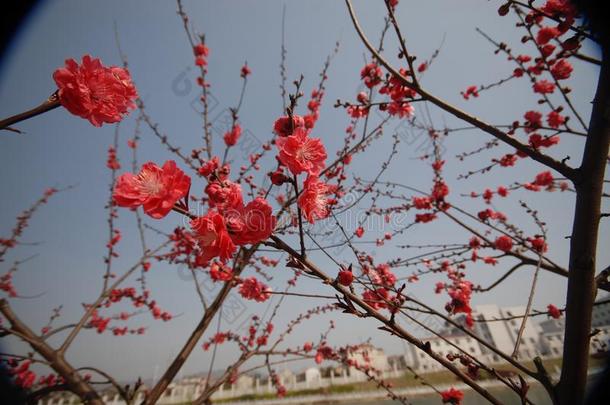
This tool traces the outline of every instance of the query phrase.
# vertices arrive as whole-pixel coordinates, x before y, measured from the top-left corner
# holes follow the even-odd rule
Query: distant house
[[[526,308],[521,306],[502,308],[495,305],[484,305],[476,307],[473,315],[476,321],[474,327],[475,333],[492,346],[509,355],[513,352]],[[521,359],[530,359],[542,354],[540,339],[541,330],[539,325],[535,323],[534,319],[530,317],[526,323],[519,347],[518,356]],[[489,349],[484,346],[481,349],[484,355],[490,354],[493,361],[499,361]],[[497,319],[507,319],[499,321]]]
[[[240,391],[244,391],[253,387],[254,383],[254,378],[248,375],[242,374],[237,379],[235,383],[236,388]]]
[[[442,356],[460,351],[490,364],[502,362],[502,358],[491,349],[495,348],[507,355],[512,355],[518,337],[526,307],[500,307],[496,305],[480,305],[473,310],[474,327],[470,331],[485,343],[478,341],[459,328],[447,324],[445,329],[439,332],[439,336],[421,339],[429,343],[432,350]],[[532,359],[537,356],[548,357],[560,357],[563,352],[565,319],[546,319],[539,323],[534,321],[540,318],[529,317],[523,330],[518,352],[519,360]],[[608,352],[610,348],[610,295],[598,301],[592,310],[592,334],[590,353]],[[420,372],[440,371],[444,368],[424,352],[411,345],[404,357],[405,364]],[[464,325],[464,317],[455,317],[456,324]],[[393,360],[396,364],[400,364],[399,360]]]
[[[525,311],[525,307],[514,307],[502,308],[496,305],[482,305],[475,308],[473,312],[474,325],[471,331],[477,337],[486,343],[484,344],[466,333],[461,329],[448,324],[444,330],[439,332],[439,336],[421,339],[430,344],[431,350],[444,357],[451,353],[464,353],[489,363],[495,363],[503,361],[491,348],[497,349],[511,356],[514,349],[521,324],[522,316]],[[526,323],[519,347],[518,355],[520,359],[530,359],[544,352],[540,343],[541,329],[530,317]],[[444,369],[439,363],[422,351],[411,345],[407,351],[405,358],[406,364],[421,372],[440,371]],[[464,325],[464,317],[456,317],[456,323]]]
[[[360,367],[366,367],[368,366],[374,369],[378,374],[390,370],[388,359],[383,349],[375,347],[369,344],[361,345],[358,350],[352,352],[348,355],[348,359],[352,360]],[[348,370],[350,376],[358,376],[363,379],[365,379],[366,375],[356,367],[350,366]]]
[[[320,370],[316,367],[311,367],[305,370],[305,380],[308,385],[313,384],[318,384],[321,380],[321,375]]]

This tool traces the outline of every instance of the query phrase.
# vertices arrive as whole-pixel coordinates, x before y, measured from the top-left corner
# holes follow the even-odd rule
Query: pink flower
[[[560,80],[564,80],[569,78],[573,70],[572,65],[565,59],[560,59],[551,67],[551,73],[555,79]]]
[[[549,44],[544,45],[541,49],[541,53],[543,56],[548,58],[554,52],[556,48],[555,45],[549,43]],[[540,69],[541,73],[542,66],[542,62],[538,62],[536,66],[536,69]],[[539,73],[535,73],[535,74],[539,74]]]
[[[491,201],[493,197],[493,191],[489,189],[486,189],[482,195],[483,198],[488,204],[492,202]]]
[[[231,209],[239,209],[243,206],[242,191],[240,185],[231,181],[227,180],[222,182],[215,181],[210,183],[206,186],[205,191],[209,199],[209,204],[211,208],[215,208],[222,212]]]
[[[449,403],[453,405],[459,405],[463,399],[464,395],[463,392],[454,388],[449,389],[441,392],[442,402],[445,403]]]
[[[65,60],[65,68],[59,68],[54,72],[53,77],[58,87],[59,100],[66,109],[73,114],[89,120],[95,126],[99,127],[104,123],[117,123],[131,110],[135,108],[134,101],[137,97],[137,92],[127,69],[114,66],[104,67],[99,59],[92,59],[90,55],[84,55],[80,66],[74,59]]]
[[[198,170],[200,174],[206,177],[207,177],[215,171],[220,167],[220,162],[218,156],[214,156],[213,158],[206,162],[202,164],[202,165]]]
[[[449,193],[449,189],[445,182],[441,180],[437,181],[436,181],[433,187],[431,195],[433,200],[437,202],[442,202],[444,199]]]
[[[196,45],[195,45],[193,49],[195,55],[198,56],[203,57],[207,57],[209,54],[209,48],[204,44],[200,43]]]
[[[219,262],[213,262],[210,267],[210,276],[213,281],[226,281],[230,280],[233,276],[232,268],[231,267]]]
[[[195,234],[201,253],[198,259],[205,263],[218,256],[223,263],[230,258],[236,248],[227,230],[224,218],[218,212],[211,210],[204,216],[193,219],[190,223],[191,227]]]
[[[545,241],[546,240],[542,237],[538,237],[534,238],[528,238],[528,240],[531,244],[533,249],[538,252],[543,253],[547,252],[548,250],[548,246]]]
[[[275,121],[274,126],[274,132],[278,135],[282,137],[286,137],[292,135],[296,128],[305,128],[305,122],[303,117],[297,115],[293,115],[291,121],[290,117],[286,116],[281,117]]]
[[[239,292],[242,297],[249,300],[254,300],[258,302],[263,302],[270,298],[270,294],[271,290],[268,286],[263,283],[259,281],[254,277],[244,279],[239,289]]]
[[[548,137],[544,137],[539,134],[535,133],[531,134],[528,140],[529,144],[534,148],[537,149],[541,147],[550,147],[554,145],[559,143],[560,137],[556,135]]]
[[[374,309],[379,309],[387,307],[387,302],[385,302],[389,300],[389,292],[384,288],[378,288],[374,290],[368,290],[368,289],[364,292],[362,296],[364,301],[370,306]]]
[[[525,133],[529,133],[534,131],[542,126],[542,114],[537,111],[530,110],[525,113],[524,117],[526,121],[525,126],[526,124]]]
[[[415,217],[415,222],[418,223],[427,223],[432,221],[436,219],[437,215],[434,213],[424,213],[420,214],[416,214]]]
[[[369,102],[369,98],[366,92],[359,92],[357,95],[357,101],[362,104],[368,104]]]
[[[547,171],[537,174],[535,179],[534,184],[540,186],[547,187],[553,184],[554,179],[552,174],[550,171]]]
[[[537,35],[536,37],[536,41],[539,45],[543,45],[548,43],[551,40],[559,36],[560,34],[559,30],[555,27],[544,27],[539,30]]]
[[[329,186],[323,182],[320,181],[317,176],[311,175],[307,177],[304,183],[304,188],[298,199],[298,205],[309,222],[313,224],[318,219],[323,219],[327,217],[330,211],[328,207],[329,203],[327,195],[330,190]]]
[[[308,131],[301,127],[297,127],[291,136],[285,137],[280,137],[275,141],[279,151],[279,160],[295,175],[305,172],[318,175],[324,167],[324,162],[327,156],[324,146],[319,138],[308,138]]]
[[[486,264],[490,264],[494,266],[498,263],[498,260],[492,257],[484,257],[483,260]]]
[[[225,133],[223,138],[227,146],[234,146],[237,142],[241,135],[242,131],[241,126],[237,124],[235,124],[231,129],[231,130]]]
[[[469,243],[469,247],[473,249],[477,249],[481,247],[481,241],[478,237],[474,236],[470,239]]]
[[[446,307],[447,310],[452,313],[460,313],[471,314],[472,310],[470,304],[471,297],[472,293],[472,284],[468,281],[456,281],[452,286],[448,288],[448,294],[452,300]]]
[[[518,158],[513,154],[507,154],[502,157],[499,161],[500,165],[504,167],[514,166]]]
[[[547,0],[542,9],[546,13],[556,17],[560,17],[563,16],[567,18],[573,18],[576,11],[575,7],[570,3],[570,0]]]
[[[502,236],[497,237],[494,243],[495,248],[500,250],[504,252],[509,252],[512,248],[513,243],[512,239],[508,236],[504,235],[500,235]]]
[[[381,83],[382,77],[382,73],[383,75],[381,68],[377,64],[373,63],[368,63],[370,64],[365,65],[361,72],[361,77],[364,81],[365,85],[369,88],[371,88]]]
[[[247,64],[244,64],[241,69],[240,74],[241,77],[245,78],[251,74],[251,70],[248,66]]]
[[[283,170],[282,168],[278,168],[277,170],[268,174],[272,184],[278,186],[290,181],[290,179],[285,175]]]
[[[344,269],[339,271],[338,277],[337,279],[339,283],[340,284],[347,287],[348,286],[352,284],[354,277],[352,272],[353,271]]]
[[[417,209],[431,209],[432,207],[432,201],[430,197],[413,197],[412,200],[413,206]]]
[[[555,319],[559,319],[561,316],[561,312],[555,305],[551,304],[549,304],[547,308],[549,316],[550,316]]]
[[[230,210],[225,213],[227,226],[234,244],[238,245],[255,244],[267,239],[272,233],[276,224],[276,219],[272,212],[272,208],[264,198],[259,197],[248,203],[245,207],[237,209]]]
[[[555,88],[555,85],[547,80],[542,80],[535,82],[533,86],[533,89],[535,93],[546,94],[553,93]]]
[[[565,117],[560,114],[556,111],[551,111],[547,116],[547,122],[549,126],[550,127],[556,129],[558,128],[565,123]]]
[[[470,96],[477,97],[479,96],[478,89],[479,88],[475,85],[471,85],[463,92],[461,92],[462,95],[465,100],[468,100]]]
[[[352,105],[347,108],[347,111],[351,118],[359,118],[367,116],[369,112],[369,108],[362,106]]]
[[[167,160],[161,169],[155,163],[149,162],[143,165],[138,175],[130,173],[125,173],[120,176],[114,189],[113,200],[115,204],[122,207],[135,208],[142,205],[145,213],[156,219],[166,216],[172,209],[175,203],[187,195],[191,184],[190,178],[180,170],[172,160]]]
[[[378,278],[372,281],[375,283],[389,288],[393,287],[397,279],[395,275],[391,272],[390,267],[387,263],[378,265],[375,269],[375,273],[371,274],[372,278]]]
[[[362,227],[358,227],[355,232],[355,235],[359,238],[361,238],[363,236],[364,232],[364,228]]]
[[[413,116],[414,112],[414,107],[410,103],[406,102],[390,102],[388,106],[387,110],[389,114],[393,116],[397,115],[400,118],[409,117]]]

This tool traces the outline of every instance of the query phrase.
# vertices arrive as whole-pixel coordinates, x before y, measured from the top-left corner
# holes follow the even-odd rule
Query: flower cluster
[[[268,286],[263,283],[259,281],[254,277],[250,277],[243,280],[240,286],[239,291],[240,295],[244,298],[250,300],[254,300],[257,302],[263,302],[267,300],[270,296],[271,290]]]
[[[255,244],[269,237],[273,231],[276,220],[272,213],[272,208],[264,198],[258,197],[244,206],[241,186],[227,179],[231,169],[226,165],[221,167],[219,160],[216,156],[199,169],[200,174],[207,177],[208,182],[205,191],[210,209],[205,215],[191,218],[190,225],[193,233],[188,253],[192,253],[195,243],[199,248],[196,261],[199,265],[207,266],[212,259],[218,257],[222,263],[226,262],[236,250],[236,245]],[[138,175],[127,173],[120,175],[112,197],[116,205],[131,208],[143,206],[144,212],[156,219],[162,218],[177,207],[184,208],[185,204],[180,205],[181,200],[188,196],[191,184],[191,179],[177,167],[174,161],[167,161],[161,168],[151,162],[145,164]],[[219,280],[226,276],[216,273]],[[181,243],[189,242],[180,237]]]
[[[196,44],[193,48],[193,52],[195,56],[195,65],[204,68],[208,63],[207,59],[209,55],[209,48],[203,43],[198,43],[200,44]]]
[[[307,176],[303,184],[303,189],[298,198],[297,203],[306,219],[313,224],[316,220],[326,218],[329,214],[329,205],[333,202],[327,196],[333,191],[333,187],[319,179],[319,175],[325,167],[325,162],[327,154],[321,139],[309,137],[310,130],[306,126],[306,120],[299,116],[295,115],[289,117],[280,117],[274,124],[274,130],[278,136],[275,141],[278,151],[277,161],[295,177],[304,172]],[[282,184],[291,180],[284,174],[284,170],[281,168],[270,174],[273,184]]]
[[[421,213],[417,213],[415,217],[415,222],[420,223],[426,223],[437,219],[436,210],[445,211],[450,208],[450,204],[445,201],[445,198],[449,195],[450,189],[441,177],[442,169],[445,161],[436,159],[431,165],[434,171],[436,179],[435,180],[430,195],[421,197],[412,197],[412,206],[419,210],[432,210],[431,212]]]
[[[7,362],[9,367],[8,374],[14,378],[13,381],[15,385],[24,389],[30,389],[35,385],[36,381],[36,374],[29,368],[32,364],[32,360],[27,360],[20,362],[15,359],[11,359]]]
[[[402,79],[394,76],[393,76],[379,90],[379,94],[387,94],[390,98],[391,101],[384,107],[391,116],[396,116],[399,118],[408,118],[412,116],[414,112],[414,107],[408,102],[416,96],[416,92],[403,84]],[[405,78],[411,73],[404,69],[400,69],[400,74]]]
[[[229,180],[228,176],[230,172],[228,165],[220,166],[219,159],[216,157],[202,166],[199,172],[207,177],[208,185],[205,189],[208,199],[210,210],[204,215],[191,220],[191,227],[194,232],[200,251],[198,258],[203,265],[217,256],[222,263],[226,262],[234,252],[237,245],[255,244],[268,238],[275,228],[276,220],[272,213],[272,208],[264,198],[258,197],[248,203],[244,204],[240,185]]]

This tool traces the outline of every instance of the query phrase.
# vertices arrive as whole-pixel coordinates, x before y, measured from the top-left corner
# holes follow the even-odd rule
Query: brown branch
[[[525,329],[531,310],[539,273],[542,260],[542,253],[540,253],[537,265],[534,274],[527,303],[525,312],[517,335],[516,341],[512,355],[512,357],[517,358],[519,349]]]
[[[42,104],[32,109],[13,116],[7,118],[0,121],[0,130],[5,129],[10,129],[9,126],[16,123],[23,121],[59,107],[61,104],[58,96],[56,91],[46,100]]]
[[[391,22],[394,28],[396,35],[398,38],[401,48],[402,55],[406,60],[409,67],[410,73],[412,77],[412,83],[414,87],[420,87],[417,79],[415,70],[413,64],[415,57],[411,57],[408,51],[404,37],[401,32],[399,25],[396,20],[393,7],[391,5],[389,0],[385,0],[385,4],[389,14]]]
[[[58,351],[62,355],[64,354],[70,345],[96,309],[101,305],[104,300],[110,293],[114,289],[126,279],[147,260],[169,243],[169,241],[164,243],[148,254],[144,256],[120,277],[115,282],[102,292],[94,304],[90,305],[85,313],[68,336]]]
[[[389,319],[371,307],[358,296],[352,293],[349,289],[338,284],[335,279],[330,277],[309,261],[301,256],[293,249],[282,240],[276,236],[272,235],[271,238],[280,249],[285,251],[309,269],[310,273],[321,279],[324,283],[333,287],[347,299],[356,304],[369,316],[374,318],[384,324],[384,327],[392,333],[414,345],[426,353],[445,368],[451,372],[489,401],[494,404],[499,404],[501,403],[488,391],[454,365],[444,357],[431,350],[429,344],[417,338],[395,323],[393,319]]]
[[[529,375],[534,378],[537,378],[536,374],[491,344],[470,330],[464,327],[453,319],[433,309],[433,308],[414,298],[409,296],[407,299],[419,305],[442,319],[446,322],[459,329],[467,335],[489,350],[497,354],[516,368]]]
[[[422,97],[443,110],[491,135],[496,138],[522,152],[534,160],[544,165],[557,171],[567,178],[572,180],[576,175],[576,170],[561,162],[549,156],[539,152],[522,143],[501,130],[462,110],[429,93],[420,87],[414,86],[407,78],[402,75],[382,56],[377,52],[364,33],[359,23],[350,0],[345,0],[348,9],[354,26],[357,32],[364,44],[378,61],[395,77],[400,80],[403,85],[416,91]]]
[[[99,395],[80,375],[64,358],[60,352],[54,349],[45,342],[38,336],[25,324],[14,313],[5,299],[0,299],[0,311],[16,332],[26,337],[28,342],[32,348],[48,362],[53,370],[63,377],[70,391],[79,396],[85,403],[93,405],[103,405],[103,401]]]
[[[203,317],[191,334],[180,351],[171,364],[143,402],[143,405],[152,405],[156,403],[167,387],[172,381],[192,352],[195,346],[207,329],[210,323],[221,307],[234,285],[233,281],[229,281],[225,283],[215,299],[204,313]],[[248,250],[244,250],[242,255],[238,254],[235,260],[234,268],[234,274],[236,278],[241,272],[258,246],[254,245]]]
[[[208,114],[209,114],[208,93],[208,86],[205,81],[205,77],[207,72],[205,66],[200,66],[199,68],[201,77],[204,81],[202,88],[202,95],[201,100],[203,104],[203,121],[204,134],[203,139],[205,143],[205,152],[209,160],[212,156],[212,138],[210,129],[211,125]],[[189,19],[185,11],[181,0],[176,0],[178,9],[178,14],[183,22],[183,26],[192,50],[193,50],[196,44],[188,25]]]
[[[558,396],[560,404],[571,404],[582,403],[584,399],[587,375],[592,307],[595,299],[596,279],[595,281],[596,255],[604,178],[610,142],[610,49],[606,46],[602,51],[602,64],[590,120],[589,131],[585,145],[581,164],[574,182],[576,193],[576,202],[573,226],[570,241],[570,252],[566,315],[566,325],[561,379],[558,385]]]
[[[546,13],[540,9],[532,6],[531,2],[526,3],[521,1],[515,0],[508,0],[508,3],[512,3],[519,6],[526,8],[540,15],[545,17],[558,23],[562,23],[562,20],[550,14]],[[595,42],[598,42],[596,38],[589,33],[577,27],[570,25],[568,29],[578,34]]]
[[[472,289],[479,292],[487,292],[499,285],[502,282],[508,277],[515,271],[519,268],[525,265],[525,264],[521,262],[516,264],[512,267],[502,276],[497,280],[494,282],[489,286],[485,288],[477,287]]]

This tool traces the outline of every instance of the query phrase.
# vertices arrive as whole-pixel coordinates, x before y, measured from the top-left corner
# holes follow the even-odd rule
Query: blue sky
[[[38,244],[18,247],[3,265],[36,253],[37,257],[22,266],[14,282],[23,295],[44,294],[37,299],[15,300],[13,306],[24,319],[41,328],[55,306],[64,305],[63,317],[58,324],[70,322],[79,314],[80,304],[99,292],[107,237],[105,206],[108,194],[109,173],[105,167],[106,153],[114,132],[114,126],[96,127],[60,109],[18,125],[25,135],[3,134],[0,140],[0,183],[4,191],[0,204],[0,235],[8,234],[16,216],[50,186],[76,186],[56,196],[35,217],[23,240]],[[131,73],[152,117],[175,143],[188,150],[200,144],[202,120],[192,107],[197,96],[191,52],[173,1],[90,2],[64,0],[44,3],[30,16],[3,62],[0,73],[0,115],[7,116],[35,106],[55,90],[51,74],[67,58],[90,54],[109,64],[120,64],[113,31],[116,24],[124,53],[128,56]],[[272,124],[282,111],[279,82],[282,7],[286,6],[287,71],[290,81],[303,74],[307,94],[317,83],[320,70],[336,41],[340,42],[339,54],[332,60],[324,105],[314,135],[323,139],[331,157],[342,144],[347,114],[332,107],[336,99],[352,100],[360,87],[359,73],[366,56],[342,1],[234,1],[185,1],[185,6],[195,30],[205,33],[210,50],[208,78],[217,102],[210,116],[219,118],[238,100],[240,88],[239,69],[246,59],[252,70],[240,120],[254,140],[268,141]],[[496,124],[508,124],[537,105],[525,81],[483,93],[480,98],[465,103],[459,92],[471,84],[485,84],[509,75],[513,67],[473,30],[476,26],[498,39],[523,49],[513,18],[498,18],[495,3],[467,0],[403,1],[396,12],[412,52],[423,61],[443,42],[440,55],[422,80],[428,90]],[[179,315],[171,324],[160,324],[142,315],[133,323],[150,327],[144,338],[100,336],[88,331],[76,341],[69,358],[78,365],[95,364],[121,378],[152,377],[156,366],[160,371],[189,334],[201,314],[193,285],[183,273],[167,265],[154,265],[148,283],[161,307]],[[454,155],[480,147],[489,137],[477,131],[465,131],[446,139],[447,180],[455,195],[518,181],[529,181],[543,168],[527,161],[512,170],[495,170],[491,175],[458,182],[457,175],[483,166],[500,153],[482,154],[460,164]],[[519,224],[533,233],[536,229],[518,208],[519,198],[540,210],[550,229],[550,256],[567,267],[568,243],[574,201],[572,195],[516,192],[512,199],[495,201],[495,208],[513,214]],[[427,189],[432,176],[430,168],[418,159],[422,139],[401,143],[399,157],[383,178]],[[338,325],[333,342],[341,344],[371,338],[393,354],[402,350],[391,337],[373,331],[372,322],[357,322],[343,315],[332,315]],[[524,305],[532,271],[522,271],[493,293],[475,297],[474,304]],[[435,227],[415,227],[395,243],[408,244],[444,241],[463,242],[469,235],[440,221]],[[575,63],[576,73],[570,81],[576,106],[587,119],[598,71],[589,65]],[[117,270],[126,268],[140,253],[133,214],[122,210],[118,223],[123,233]],[[563,304],[566,280],[543,273],[535,305]],[[389,152],[389,135],[363,156],[356,157],[349,170],[368,177]],[[383,16],[381,2],[355,1],[356,9],[369,36],[377,42]],[[141,161],[151,160],[160,163],[171,157],[145,127],[139,152]],[[577,165],[582,139],[563,137],[553,156],[570,156],[572,165]],[[291,344],[316,339],[330,318],[325,316],[296,332]],[[119,157],[126,169],[131,161],[124,141],[134,132],[133,116],[122,123]],[[295,316],[297,311],[319,303],[289,299],[280,314],[278,326]],[[433,296],[430,281],[411,286],[413,294],[442,306],[447,297]],[[499,275],[502,268],[479,268],[472,270],[472,279],[484,285]],[[207,369],[208,355],[198,349],[185,368],[185,373]],[[436,124],[463,125],[451,117],[431,109]],[[169,231],[182,220],[173,215],[154,225]],[[289,274],[279,265],[272,284],[280,288]],[[455,200],[474,211],[484,208],[484,204],[465,198]],[[385,51],[395,62],[397,45],[391,33]],[[298,290],[323,293],[328,290],[307,281]],[[265,305],[252,306],[233,323],[240,324],[250,311],[264,311]],[[600,249],[600,266],[609,263],[610,252]],[[387,248],[378,254],[390,257],[407,253]],[[219,368],[231,360],[231,351],[222,351]],[[129,361],[118,361],[107,353],[128,353]],[[231,157],[237,165],[245,156],[236,149]],[[608,231],[602,226],[601,247],[608,244]],[[596,56],[597,50],[586,46],[585,52]],[[392,120],[387,129],[398,128],[400,123]],[[324,256],[311,256],[325,264]],[[262,165],[271,166],[272,155]]]

